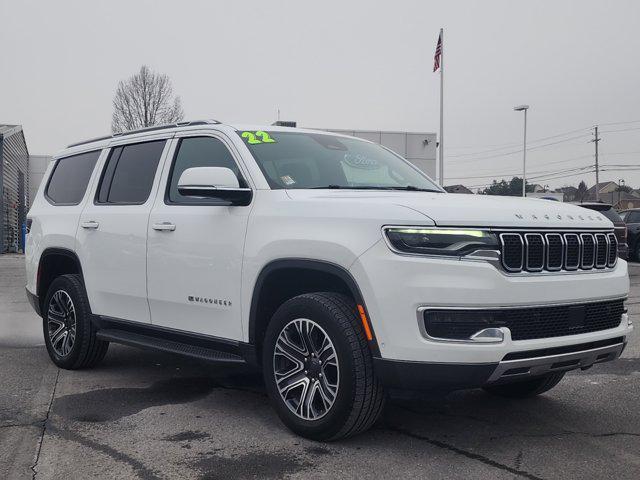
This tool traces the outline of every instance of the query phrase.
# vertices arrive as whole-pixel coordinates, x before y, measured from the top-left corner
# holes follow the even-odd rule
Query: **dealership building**
[[[363,130],[350,130],[324,129],[324,130],[337,133],[354,136],[375,142],[384,146],[404,157],[433,179],[436,180],[436,157],[437,135],[433,133],[401,132],[389,131]]]
[[[12,125],[0,124],[0,236],[0,253],[24,252],[24,240],[23,231],[30,202],[29,191],[29,155],[22,127],[18,125]]]

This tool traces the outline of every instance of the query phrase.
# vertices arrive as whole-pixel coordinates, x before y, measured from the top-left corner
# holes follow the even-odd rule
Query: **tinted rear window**
[[[144,204],[149,197],[158,165],[166,140],[160,140],[151,142],[141,143],[116,147],[112,149],[104,171],[97,197],[97,203],[134,204]]]
[[[47,187],[46,195],[52,203],[62,205],[76,205],[80,203],[86,191],[90,177],[100,154],[100,150],[62,158],[57,161]]]

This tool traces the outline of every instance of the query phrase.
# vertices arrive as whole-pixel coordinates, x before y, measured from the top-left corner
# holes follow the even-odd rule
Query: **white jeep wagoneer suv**
[[[384,388],[439,389],[483,388],[490,393],[515,398],[539,394],[554,387],[567,371],[618,358],[632,329],[624,305],[629,287],[626,261],[618,259],[613,224],[597,212],[546,200],[448,194],[404,159],[377,144],[347,136],[294,128],[225,125],[215,121],[201,121],[130,132],[71,145],[52,160],[28,216],[27,259],[27,296],[43,320],[44,337],[51,360],[62,369],[94,367],[105,355],[110,342],[157,349],[212,361],[260,366],[269,396],[282,421],[297,434],[322,441],[360,433],[374,423],[384,405]]]

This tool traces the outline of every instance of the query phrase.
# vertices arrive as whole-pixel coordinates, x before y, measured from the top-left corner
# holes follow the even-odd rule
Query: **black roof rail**
[[[203,120],[180,122],[173,124],[166,124],[148,127],[140,129],[128,131],[100,137],[98,137],[68,145],[67,148],[69,148],[112,138],[118,138],[140,133],[155,131],[185,126],[192,126],[212,124],[222,124],[219,121],[213,119],[209,120]]]

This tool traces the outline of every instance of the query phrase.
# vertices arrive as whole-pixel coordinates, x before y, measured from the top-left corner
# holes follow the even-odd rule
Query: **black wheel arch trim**
[[[47,247],[41,254],[38,263],[36,290],[35,295],[40,301],[44,301],[47,292],[40,292],[41,284],[42,272],[41,270],[44,259],[48,256],[58,255],[59,256],[64,256],[71,259],[78,267],[78,272],[84,284],[84,277],[82,267],[82,265],[78,256],[73,250],[61,247]]]
[[[374,328],[371,321],[367,307],[359,287],[353,275],[345,268],[331,262],[321,260],[301,258],[282,258],[270,262],[263,267],[258,276],[254,285],[250,307],[249,320],[249,344],[253,345],[257,345],[258,341],[256,337],[257,328],[258,304],[261,292],[267,277],[275,271],[283,269],[302,269],[313,270],[337,276],[346,284],[357,304],[362,305],[366,315],[373,339],[368,344],[374,357],[380,357],[380,352]]]

